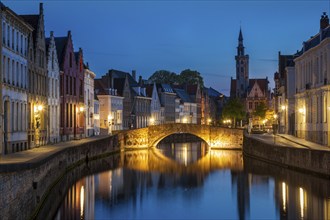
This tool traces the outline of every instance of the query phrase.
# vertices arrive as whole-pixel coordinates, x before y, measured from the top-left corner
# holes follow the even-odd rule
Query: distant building
[[[105,80],[105,75],[100,79],[94,79],[95,85],[95,92],[99,101],[100,113],[100,128],[107,131],[108,134],[112,133],[113,130],[123,130],[123,101],[124,97],[123,97],[118,93],[117,89],[114,89],[114,84],[111,83],[111,81]],[[116,83],[117,79],[113,79],[113,83]]]
[[[279,51],[278,58],[278,71],[274,75],[275,86],[274,109],[275,113],[278,115],[279,129],[279,133],[286,133],[293,134],[295,121],[294,123],[294,99],[295,89],[294,76],[294,59],[298,56],[294,55],[282,55]]]
[[[183,87],[187,93],[190,97],[192,102],[196,103],[197,109],[197,124],[202,124],[202,113],[204,110],[203,108],[206,106],[202,105],[202,92],[201,88],[199,84],[195,84],[193,85],[184,85],[184,87]],[[206,123],[207,119],[205,120],[203,117],[203,122]]]
[[[267,77],[264,79],[249,79],[249,56],[245,54],[245,48],[243,42],[243,35],[241,29],[240,29],[238,41],[237,54],[235,57],[236,63],[236,79],[231,78],[230,98],[236,98],[240,99],[245,108],[248,117],[252,117],[255,110],[258,105],[263,102],[266,106],[270,107],[269,105],[270,95],[270,91],[268,87],[269,82]]]
[[[295,83],[296,87],[295,104],[295,133],[298,137],[324,145],[330,146],[330,131],[329,114],[330,86],[330,73],[329,69],[330,59],[330,55],[329,51],[330,45],[330,29],[328,16],[325,12],[321,17],[320,22],[320,28],[318,33],[304,42],[302,50],[298,53],[298,57],[294,59],[295,65]]]
[[[85,126],[84,124],[85,132],[85,137],[89,137],[94,135],[94,120],[93,116],[94,112],[94,82],[95,74],[94,72],[90,70],[88,65],[84,65],[84,101],[85,121]]]
[[[160,97],[161,105],[162,108],[163,106],[163,117],[162,115],[160,116],[164,118],[164,123],[175,123],[176,114],[175,113],[175,104],[176,94],[172,88],[169,84],[156,84],[159,97]]]
[[[93,117],[94,121],[93,125],[94,123],[94,134],[96,135],[100,135],[100,114],[99,101],[97,97],[96,93],[94,93],[94,112]]]
[[[28,39],[34,29],[31,25],[24,21],[23,19],[10,9],[0,2],[0,20],[1,26],[0,37],[1,41],[0,46],[1,59],[0,60],[0,81],[1,85],[0,94],[0,111],[1,109],[0,120],[1,124],[0,129],[0,155],[11,153],[29,149],[27,132],[28,126],[28,100],[27,96],[29,83],[28,78],[28,60],[34,55],[28,53]]]
[[[161,104],[160,99],[158,94],[157,89],[156,83],[153,84],[147,85],[146,84],[146,88],[147,96],[151,98],[150,111],[150,119],[149,124],[152,125],[158,125],[163,123],[161,117],[162,110],[161,109]]]
[[[269,82],[267,77],[264,79],[249,79],[249,85],[246,98],[245,99],[245,107],[246,111],[249,115],[253,115],[253,114],[257,107],[260,103],[264,103],[267,107],[270,97],[270,92],[268,88],[268,86]]]
[[[60,83],[60,73],[57,55],[55,42],[53,32],[51,32],[50,37],[46,39],[47,57],[47,70],[48,78],[47,76],[48,82],[48,98],[48,120],[47,127],[48,135],[47,135],[49,143],[56,143],[60,141],[60,86],[59,81]]]
[[[177,118],[176,116],[176,123],[184,123],[197,124],[197,103],[193,102],[190,97],[186,92],[185,90],[181,89],[174,89],[174,90],[177,95],[179,103],[179,113]]]
[[[223,108],[228,99],[225,95],[216,90],[211,87],[209,88],[204,88],[204,93],[208,98],[204,100],[208,100],[208,108],[205,108],[210,111],[207,113],[210,120],[210,124],[217,125],[221,123],[221,119],[222,113]]]
[[[235,57],[236,63],[236,79],[232,79],[231,82],[231,88],[230,97],[233,98],[237,98],[244,99],[247,95],[249,85],[249,55],[245,54],[245,48],[243,44],[243,37],[241,29],[240,29],[238,41],[237,54]]]

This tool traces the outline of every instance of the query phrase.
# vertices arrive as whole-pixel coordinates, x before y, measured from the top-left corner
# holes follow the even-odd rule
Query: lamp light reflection
[[[300,209],[300,214],[301,218],[304,218],[304,213],[305,197],[303,188],[299,187],[299,193]]]
[[[81,219],[83,219],[84,211],[84,186],[81,186],[80,193],[80,211]]]
[[[283,211],[286,212],[286,194],[287,196],[286,187],[286,183],[284,182],[282,182],[282,193],[283,207]]]

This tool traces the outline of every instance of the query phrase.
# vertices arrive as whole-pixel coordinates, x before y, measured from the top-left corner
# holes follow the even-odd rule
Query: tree
[[[194,70],[186,69],[181,72],[178,78],[179,84],[187,83],[188,84],[198,84],[198,82],[201,87],[205,87],[204,86],[203,78],[199,72]]]
[[[267,109],[268,109],[264,102],[262,102],[257,105],[253,114],[254,117],[258,117],[258,121],[259,121],[258,123],[260,128],[260,120],[265,118],[266,116]]]
[[[257,105],[253,114],[255,117],[264,118],[265,118],[267,110],[267,107],[264,102],[262,102]]]
[[[152,76],[149,77],[148,81],[150,81],[152,83],[163,83],[172,84],[177,81],[177,74],[166,70],[159,70],[155,72],[154,72]]]
[[[236,122],[237,120],[241,120],[245,118],[246,114],[244,110],[244,107],[241,101],[237,98],[233,98],[229,100],[224,107],[222,113],[222,117],[224,118],[228,118],[233,119],[234,126],[236,127]]]

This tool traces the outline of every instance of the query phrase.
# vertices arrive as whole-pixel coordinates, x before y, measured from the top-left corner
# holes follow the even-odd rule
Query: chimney
[[[323,12],[323,15],[321,16],[320,23],[320,30],[322,30],[326,28],[327,26],[328,28],[329,23],[329,19],[327,14],[325,13],[327,12]]]
[[[136,70],[132,70],[132,76],[135,81],[136,81]]]
[[[43,13],[43,3],[40,3],[39,6],[39,14],[42,15]]]
[[[139,79],[138,85],[139,84],[141,87],[143,85],[142,76],[140,74]]]
[[[50,31],[50,37],[53,37],[54,36],[54,32],[52,31]]]

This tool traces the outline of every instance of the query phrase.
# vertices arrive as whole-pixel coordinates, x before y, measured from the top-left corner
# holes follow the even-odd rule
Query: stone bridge
[[[154,147],[163,139],[168,136],[172,134],[184,133],[188,133],[196,136],[200,138],[206,142],[211,148],[228,149],[233,149],[242,148],[243,136],[243,130],[239,129],[234,129],[204,125],[188,124],[177,123],[173,124],[167,124],[150,126],[145,128],[130,130],[123,131],[118,133],[118,137],[121,147],[128,149],[133,149]]]

